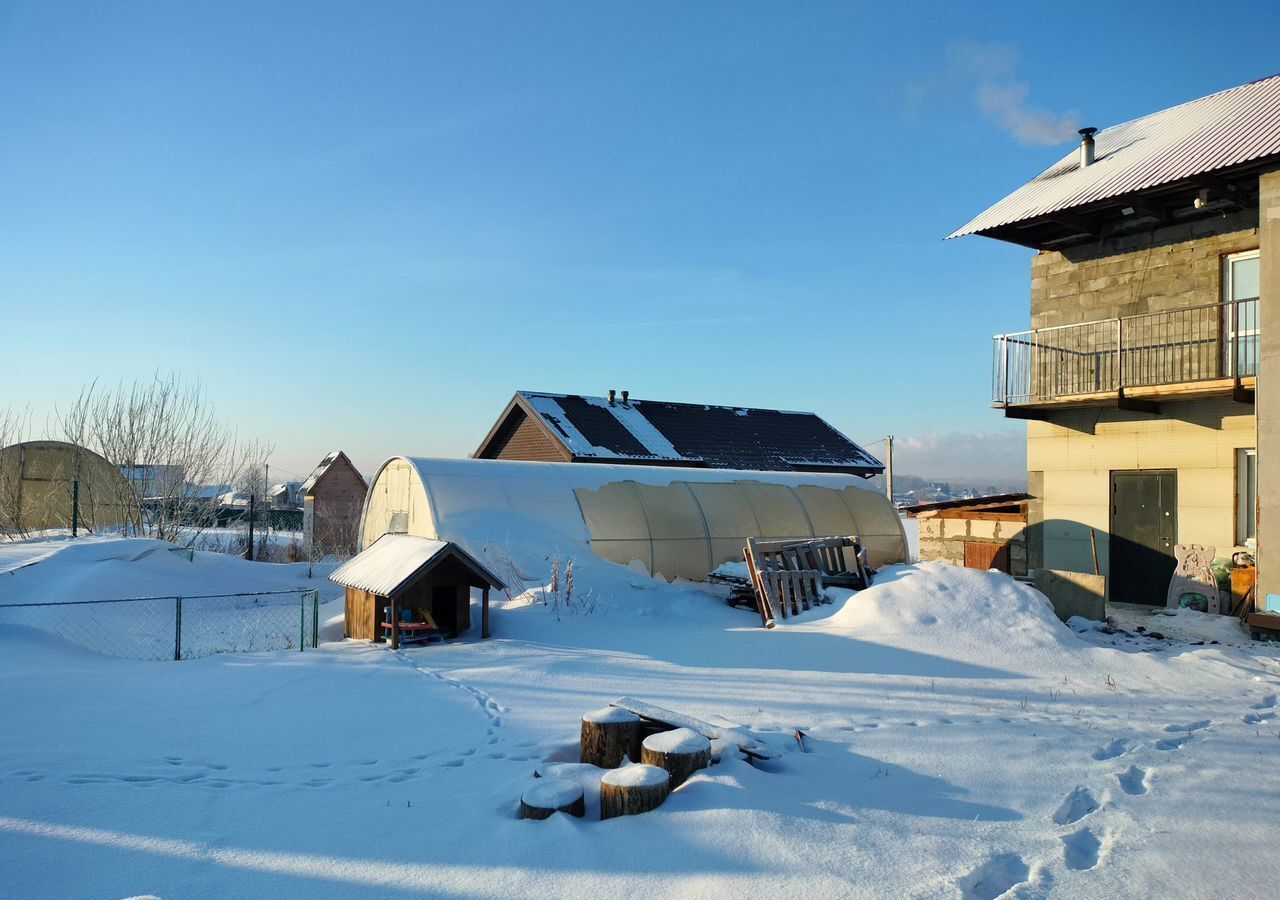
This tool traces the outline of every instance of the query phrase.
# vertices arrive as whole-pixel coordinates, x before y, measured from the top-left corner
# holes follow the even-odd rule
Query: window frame
[[[1256,540],[1258,494],[1257,489],[1257,448],[1236,448],[1236,494],[1235,511],[1236,523],[1235,534],[1237,546],[1245,546],[1249,540]],[[1249,472],[1249,460],[1252,460],[1252,473]],[[1251,492],[1252,504],[1246,503]],[[1253,483],[1250,492],[1250,479]]]

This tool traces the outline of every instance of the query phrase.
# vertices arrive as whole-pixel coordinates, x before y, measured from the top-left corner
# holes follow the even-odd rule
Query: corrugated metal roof
[[[1078,146],[1053,166],[950,235],[949,239],[980,232],[1173,182],[1280,154],[1280,75],[1274,75],[1103,130],[1096,135],[1096,156],[1094,164],[1080,169]]]
[[[333,572],[328,578],[338,584],[383,596],[392,596],[418,574],[430,568],[447,556],[455,556],[496,587],[502,587],[502,583],[483,566],[451,542],[403,534],[385,534],[363,551]]]

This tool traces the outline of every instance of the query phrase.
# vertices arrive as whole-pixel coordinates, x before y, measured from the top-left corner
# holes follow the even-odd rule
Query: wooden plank
[[[780,756],[779,751],[758,741],[745,729],[721,727],[681,713],[629,697],[622,697],[610,703],[610,706],[628,711],[647,721],[665,725],[671,728],[689,728],[712,740],[736,745],[744,754],[755,759],[774,759]]]
[[[754,538],[748,538],[747,545],[744,549],[744,556],[756,596],[757,607],[762,621],[762,626],[767,629],[775,627],[775,615],[767,593],[765,589],[761,575],[758,558],[755,551],[756,542]]]

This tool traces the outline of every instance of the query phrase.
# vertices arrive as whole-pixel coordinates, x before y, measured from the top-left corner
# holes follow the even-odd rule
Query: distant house
[[[120,466],[120,473],[133,489],[136,498],[140,500],[150,498],[171,498],[177,496],[184,484],[185,470],[181,465],[150,464],[128,464]]]
[[[303,482],[291,481],[272,486],[268,492],[268,501],[271,507],[279,509],[298,509],[303,505],[302,488]]]
[[[309,559],[330,555],[349,556],[357,552],[357,531],[367,490],[367,482],[342,451],[334,451],[326,456],[300,487],[303,510],[304,549]]]
[[[602,397],[517,391],[473,456],[482,459],[654,465],[746,470],[848,473],[869,478],[884,471],[882,463],[814,413],[631,399],[626,391]]]

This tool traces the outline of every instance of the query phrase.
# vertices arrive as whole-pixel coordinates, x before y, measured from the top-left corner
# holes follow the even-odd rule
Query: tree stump
[[[640,718],[631,712],[613,707],[606,707],[583,716],[581,726],[580,761],[607,769],[617,768],[625,757],[634,762],[639,762],[640,752]]]
[[[525,791],[521,798],[520,807],[520,818],[540,820],[548,819],[554,812],[564,812],[579,818],[585,815],[584,791],[581,786],[568,780],[556,778],[543,778],[536,784]]]
[[[676,789],[696,771],[708,767],[711,757],[711,742],[703,735],[689,728],[682,728],[651,735],[643,741],[642,762],[660,768],[669,773],[671,790]]]
[[[651,765],[637,764],[611,770],[601,779],[601,820],[619,816],[639,814],[653,810],[662,804],[669,793],[669,776],[665,770]]]

